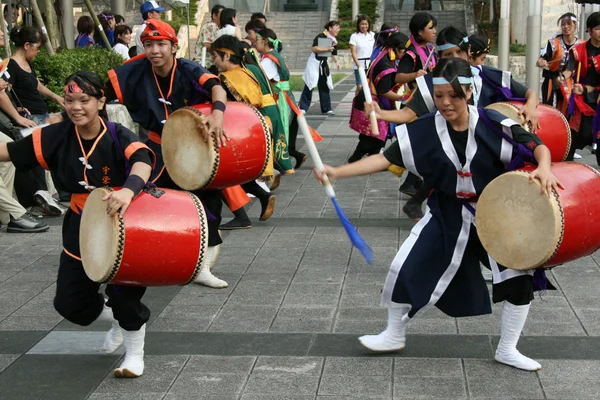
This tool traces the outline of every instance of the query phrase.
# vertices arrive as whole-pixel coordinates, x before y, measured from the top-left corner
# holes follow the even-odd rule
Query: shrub
[[[49,89],[55,93],[60,94],[64,93],[64,80],[69,76],[78,71],[84,70],[96,73],[102,77],[105,81],[108,79],[107,72],[123,64],[123,60],[121,56],[113,51],[95,47],[91,48],[84,48],[66,49],[56,53],[51,58],[45,50],[41,51],[33,63],[35,69],[41,82]],[[48,106],[51,111],[56,111],[62,109],[57,103],[48,101]]]
[[[352,0],[340,0],[338,4],[338,8],[340,24],[340,31],[337,37],[338,43],[338,49],[349,49],[349,38],[356,30],[356,22],[352,18]],[[380,16],[376,13],[377,5],[377,0],[360,0],[360,14],[365,14],[369,16],[373,25]]]

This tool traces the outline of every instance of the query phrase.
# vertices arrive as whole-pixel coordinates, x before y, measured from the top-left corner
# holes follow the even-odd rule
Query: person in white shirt
[[[220,28],[216,34],[216,38],[225,35],[231,35],[236,37],[240,40],[243,40],[241,31],[237,24],[237,10],[230,8],[226,8],[221,11],[220,17]]]
[[[144,21],[136,33],[136,39],[135,37],[137,55],[145,53],[144,47],[141,41],[141,34],[145,31],[146,21],[151,18],[161,20],[161,12],[165,12],[165,8],[160,7],[156,1],[152,0],[153,1],[147,1],[140,6],[140,11],[142,15]]]
[[[366,15],[358,15],[357,18],[356,32],[352,34],[349,41],[349,45],[354,63],[353,65],[356,85],[356,93],[357,95],[362,88],[358,68],[362,68],[366,72],[369,66],[371,54],[375,43],[375,35],[372,29],[370,18]]]
[[[129,52],[129,45],[131,42],[132,29],[126,25],[118,25],[115,29],[114,35],[115,39],[115,44],[113,48],[114,51],[122,56],[126,60],[130,59]]]

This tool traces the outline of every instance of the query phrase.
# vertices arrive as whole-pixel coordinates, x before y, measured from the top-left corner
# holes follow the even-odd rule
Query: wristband
[[[224,112],[225,112],[226,106],[222,101],[215,101],[213,104],[213,108],[214,110],[218,110]]]
[[[145,187],[146,183],[140,176],[131,174],[127,179],[123,186],[123,188],[125,188],[129,189],[133,192],[134,196],[134,198],[137,197],[144,187]]]

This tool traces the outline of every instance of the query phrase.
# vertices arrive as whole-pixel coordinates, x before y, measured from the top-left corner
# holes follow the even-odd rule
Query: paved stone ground
[[[413,224],[399,211],[405,200],[398,194],[399,180],[386,173],[337,183],[336,188],[340,203],[375,251],[375,264],[368,266],[350,246],[333,210],[310,173],[310,162],[293,176],[286,177],[277,192],[277,211],[268,222],[255,222],[252,230],[228,233],[216,274],[229,282],[229,289],[217,290],[197,286],[150,288],[144,300],[153,312],[146,339],[146,374],[137,380],[115,380],[111,373],[123,354],[103,355],[99,351],[107,325],[99,323],[80,328],[64,321],[52,307],[60,243],[60,219],[51,220],[51,232],[34,235],[0,234],[0,400],[60,399],[231,400],[465,399],[600,399],[600,266],[600,253],[554,269],[549,275],[560,290],[536,298],[519,346],[522,352],[539,360],[544,368],[536,373],[521,372],[491,361],[500,327],[500,307],[490,316],[454,319],[434,310],[415,320],[409,331],[406,351],[378,357],[360,348],[356,339],[359,334],[379,332],[385,325],[385,313],[377,304],[389,263]],[[325,118],[318,113],[318,104],[307,115],[325,139],[318,146],[326,163],[343,163],[356,144],[356,136],[347,126],[352,87],[348,79],[337,86],[333,99],[337,116]],[[260,211],[255,204],[248,213],[255,219]],[[585,162],[594,163],[588,151],[583,151]]]

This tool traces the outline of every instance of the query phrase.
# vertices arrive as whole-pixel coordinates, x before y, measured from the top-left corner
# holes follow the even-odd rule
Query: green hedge
[[[62,95],[64,92],[64,80],[69,76],[76,72],[84,70],[96,73],[101,76],[104,81],[108,79],[107,72],[123,64],[124,61],[120,55],[113,51],[96,47],[92,48],[84,48],[66,49],[56,53],[51,58],[45,50],[41,51],[33,63],[35,69],[41,82],[53,92]],[[56,111],[62,109],[56,102],[47,102],[51,111]]]
[[[356,32],[356,22],[352,18],[352,0],[340,0],[338,4],[338,10],[341,29],[337,37],[338,43],[338,49],[349,49],[349,39],[352,33]],[[377,0],[360,0],[360,6],[359,13],[368,15],[373,25],[380,15],[376,13],[377,5]]]

